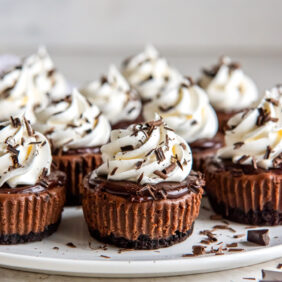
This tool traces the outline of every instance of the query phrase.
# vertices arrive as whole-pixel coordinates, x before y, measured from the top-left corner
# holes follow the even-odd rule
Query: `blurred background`
[[[169,59],[170,63],[186,74],[196,78],[201,68],[216,62],[218,57],[223,54],[228,55],[241,62],[245,70],[257,83],[261,91],[278,83],[282,83],[282,0],[197,0],[193,1],[185,0],[144,0],[140,1],[128,0],[50,0],[46,1],[30,0],[20,1],[0,0],[0,36],[1,40],[0,49],[1,53],[15,53],[19,55],[27,55],[36,51],[39,45],[46,45],[55,63],[70,81],[78,84],[95,78],[106,71],[110,63],[120,64],[121,60],[129,55],[140,52],[146,43],[152,43]]]

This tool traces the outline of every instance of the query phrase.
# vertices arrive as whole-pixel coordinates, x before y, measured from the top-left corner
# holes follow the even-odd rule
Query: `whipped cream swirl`
[[[214,66],[209,70],[204,70],[202,76],[199,81],[199,85],[206,90],[210,100],[210,102],[216,110],[221,111],[227,112],[238,111],[252,106],[254,102],[258,101],[259,96],[257,88],[254,82],[246,75],[244,73],[239,64],[231,62],[230,57],[224,57],[220,59],[219,64]]]
[[[216,114],[209,102],[208,97],[205,91],[188,79],[183,79],[183,81],[178,85],[167,90],[159,97],[144,106],[144,110],[143,112],[145,120],[152,120],[154,113],[158,113],[164,120],[167,125],[176,131],[176,133],[185,139],[188,143],[204,138],[210,138],[214,137],[218,129],[218,123]]]
[[[122,75],[115,66],[111,66],[108,73],[107,77],[103,76],[100,80],[91,82],[80,90],[89,100],[91,102],[97,105],[112,124],[115,124],[120,121],[127,120],[133,121],[140,115],[141,111],[141,102],[136,91],[130,87],[128,83]]]
[[[39,180],[41,176],[49,175],[52,160],[50,147],[46,137],[39,133],[33,131],[29,122],[22,116],[18,118],[13,118],[9,121],[4,122],[0,124],[0,187],[6,184],[12,188],[21,185],[35,185]]]
[[[60,73],[56,71],[54,65],[47,52],[44,48],[40,48],[38,52],[22,60],[21,64],[16,66],[2,74],[0,78],[0,121],[8,120],[10,116],[20,115],[24,113],[29,120],[33,123],[35,122],[34,111],[39,108],[44,108],[48,103],[49,97],[58,99],[67,93],[68,87],[64,78]]]
[[[126,78],[133,87],[138,91],[141,96],[143,100],[148,100],[152,99],[160,93],[167,87],[176,83],[181,80],[181,76],[179,72],[168,65],[166,58],[161,57],[159,53],[153,46],[150,45],[146,47],[143,53],[141,53],[124,61],[123,66],[123,73]]]
[[[228,123],[229,130],[226,131],[225,136],[225,140],[226,146],[218,151],[218,156],[221,158],[232,158],[232,162],[247,165],[253,164],[252,165],[266,169],[274,168],[280,166],[282,162],[282,87],[278,87],[270,90],[271,91],[266,91],[265,95],[257,107],[245,112],[239,113],[230,119]]]
[[[53,149],[61,149],[66,152],[69,149],[92,147],[103,145],[109,140],[111,127],[108,121],[100,112],[97,106],[94,105],[87,101],[85,97],[80,94],[75,88],[70,95],[60,100],[54,100],[44,109],[36,113],[36,117],[37,121],[35,125],[36,129],[46,135],[53,145]]]
[[[97,169],[93,173],[91,177],[95,177],[101,175],[106,175],[108,180],[121,181],[130,181],[142,184],[153,184],[170,181],[179,182],[183,181],[190,174],[192,163],[192,158],[190,149],[185,140],[166,127],[161,119],[158,117],[153,121],[141,124],[133,124],[126,129],[112,130],[110,143],[101,147],[103,161],[104,163]]]

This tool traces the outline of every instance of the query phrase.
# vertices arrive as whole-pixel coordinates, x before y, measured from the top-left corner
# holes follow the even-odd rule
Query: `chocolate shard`
[[[205,247],[200,245],[195,245],[191,248],[193,248],[193,254],[197,256],[197,255],[201,255],[205,254]]]
[[[260,229],[258,230],[248,230],[247,235],[247,241],[252,242],[259,245],[265,246],[269,244],[270,240],[269,233],[269,229]]]

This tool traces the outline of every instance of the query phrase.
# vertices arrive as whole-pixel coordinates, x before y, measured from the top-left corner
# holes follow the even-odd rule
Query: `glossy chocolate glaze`
[[[137,183],[126,181],[110,181],[101,176],[94,179],[90,179],[90,175],[87,176],[86,180],[90,188],[95,189],[126,198],[133,202],[141,202],[153,200],[166,199],[176,199],[181,197],[186,194],[193,193],[199,193],[201,188],[205,184],[201,173],[192,171],[188,177],[184,181],[180,182],[161,182],[157,184],[144,184],[142,185]]]
[[[56,186],[62,186],[64,185],[66,180],[66,174],[60,171],[55,171],[50,174],[50,175],[43,178],[36,184],[35,185],[19,186],[15,188],[11,188],[6,185],[0,188],[0,194],[19,194],[38,193],[50,189]]]
[[[237,176],[244,174],[249,175],[267,173],[271,173],[277,175],[281,175],[282,173],[282,164],[281,164],[280,168],[263,169],[263,168],[258,167],[256,168],[252,165],[248,165],[236,164],[230,159],[212,159],[207,165],[209,166],[209,170],[222,171],[229,171],[234,175],[239,175]]]
[[[220,133],[213,138],[205,138],[197,140],[191,143],[189,143],[189,145],[191,148],[193,152],[197,152],[205,150],[215,150],[215,151],[222,147],[224,143],[224,139],[222,135]]]

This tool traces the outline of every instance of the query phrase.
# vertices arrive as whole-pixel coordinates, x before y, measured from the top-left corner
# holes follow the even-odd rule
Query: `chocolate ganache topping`
[[[50,147],[46,138],[41,134],[33,130],[29,122],[22,116],[20,117],[12,118],[8,121],[0,124],[0,187],[5,188],[9,187],[13,188],[24,185],[34,185],[39,182],[42,176],[48,176],[50,173],[50,168],[52,160]]]
[[[161,118],[157,116],[155,120],[150,122],[132,125],[125,129],[116,130],[112,131],[110,142],[101,148],[103,161],[103,164],[92,173],[89,180],[89,184],[121,196],[130,196],[132,201],[140,201],[146,199],[166,198],[167,197],[176,198],[202,186],[203,181],[200,175],[191,171],[192,161],[191,151],[184,139],[174,133],[174,131],[167,127]]]

